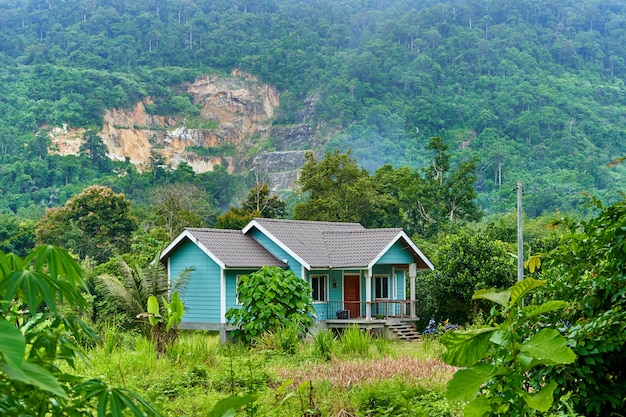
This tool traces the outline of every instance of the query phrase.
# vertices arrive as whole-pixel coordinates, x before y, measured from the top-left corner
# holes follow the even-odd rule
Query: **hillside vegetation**
[[[316,126],[341,128],[325,146],[329,150],[352,150],[352,155],[371,172],[385,163],[420,168],[428,163],[427,142],[431,136],[442,136],[454,151],[456,162],[479,156],[477,189],[481,205],[489,212],[507,211],[515,204],[514,185],[520,179],[526,184],[525,209],[530,216],[557,209],[580,209],[583,190],[609,200],[624,183],[624,166],[608,167],[608,162],[626,153],[624,62],[622,45],[626,42],[626,4],[620,1],[557,0],[490,1],[306,0],[159,0],[144,2],[121,0],[87,1],[1,0],[0,9],[0,190],[3,196],[0,211],[39,217],[44,207],[61,204],[93,181],[107,184],[139,201],[161,177],[148,173],[141,182],[131,175],[121,179],[119,173],[133,171],[127,163],[102,164],[88,148],[77,158],[47,155],[47,135],[38,132],[46,126],[100,127],[105,108],[127,108],[148,95],[156,100],[149,110],[156,114],[184,114],[198,110],[175,87],[204,73],[226,73],[237,67],[279,88],[282,93],[278,124],[293,124],[306,99],[316,99]],[[234,201],[235,189],[218,205],[223,208]]]

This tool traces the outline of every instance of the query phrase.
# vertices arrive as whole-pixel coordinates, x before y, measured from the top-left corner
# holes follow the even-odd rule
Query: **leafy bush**
[[[442,358],[448,364],[465,368],[456,372],[448,384],[446,392],[448,399],[468,402],[463,411],[468,416],[480,416],[505,415],[526,416],[550,410],[553,403],[553,395],[558,385],[556,381],[543,375],[541,369],[553,369],[557,366],[574,362],[576,355],[567,345],[567,341],[556,329],[542,326],[538,324],[542,317],[550,313],[563,310],[568,305],[564,301],[552,300],[539,305],[532,304],[524,306],[524,297],[535,289],[546,285],[545,281],[527,278],[505,291],[482,290],[475,292],[474,299],[489,300],[501,306],[502,310],[492,320],[489,326],[469,330],[448,332],[441,337],[441,342],[448,348]]]
[[[312,304],[310,287],[305,280],[299,278],[291,271],[282,269],[278,267],[264,267],[258,271],[240,278],[237,295],[243,307],[229,309],[226,314],[226,319],[231,323],[239,327],[233,331],[233,337],[247,344],[251,344],[266,331],[276,330],[287,325],[291,322],[299,323],[299,335],[305,335],[313,324],[313,316],[315,311]]]
[[[160,415],[153,407],[128,389],[110,387],[106,382],[96,379],[86,379],[63,370],[68,367],[73,369],[80,354],[80,348],[72,341],[84,339],[84,333],[95,339],[96,335],[91,328],[74,316],[61,314],[57,307],[62,301],[78,306],[86,305],[79,289],[85,287],[80,267],[64,250],[50,246],[40,246],[24,258],[0,252],[0,364],[2,375],[0,379],[0,415],[7,416],[40,415],[92,415],[95,410],[101,415],[121,416],[130,414],[135,416]]]
[[[626,199],[609,206],[604,206],[598,201],[593,201],[598,216],[582,222],[568,222],[562,223],[570,233],[564,236],[558,248],[545,259],[542,272],[549,284],[545,296],[569,300],[570,304],[556,325],[563,327],[570,344],[578,359],[564,370],[553,370],[548,377],[559,379],[565,390],[571,390],[575,393],[572,398],[576,411],[586,415],[626,415],[624,396],[626,389],[626,248]]]
[[[447,236],[441,246],[434,262],[437,267],[435,271],[424,275],[418,278],[419,282],[417,286],[418,297],[421,301],[420,306],[420,316],[427,318],[434,317],[438,322],[448,319],[453,323],[464,324],[481,311],[488,312],[490,306],[486,306],[481,300],[471,299],[475,290],[487,288],[495,288],[504,289],[513,284],[516,276],[515,259],[509,255],[510,250],[505,243],[492,240],[481,233],[467,228],[460,230],[458,234]]]

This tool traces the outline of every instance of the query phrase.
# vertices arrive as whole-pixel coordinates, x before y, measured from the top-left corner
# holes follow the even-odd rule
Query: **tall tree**
[[[156,224],[164,226],[172,239],[178,235],[186,227],[205,227],[214,223],[216,211],[207,200],[206,192],[199,187],[191,184],[179,183],[159,186],[151,192],[150,197],[151,201],[154,206],[154,214],[156,217]]]
[[[83,142],[81,145],[79,150],[81,155],[85,156],[90,159],[95,167],[102,172],[107,172],[111,170],[111,162],[107,155],[108,149],[102,140],[102,139],[95,131],[90,129],[85,132],[83,136]]]
[[[323,160],[317,161],[312,152],[306,153],[306,161],[302,169],[298,184],[302,191],[309,193],[309,199],[296,205],[294,209],[294,218],[306,220],[353,222],[359,222],[365,226],[372,224],[372,207],[378,196],[378,194],[373,187],[368,172],[357,164],[356,160],[351,157],[350,151],[343,153],[337,151],[333,153],[327,152]]]
[[[450,154],[447,146],[441,137],[432,137],[429,143],[429,148],[433,153],[430,166],[423,169],[421,179],[415,179],[416,185],[413,189],[414,194],[410,198],[415,208],[413,212],[416,231],[425,237],[430,237],[438,232],[461,222],[477,221],[481,219],[482,213],[476,201],[477,194],[475,189],[476,177],[476,159],[460,162],[457,168],[451,169]]]
[[[130,214],[130,201],[122,194],[116,194],[110,188],[101,186],[93,186],[86,189],[80,194],[70,199],[63,208],[50,209],[38,224],[35,232],[38,243],[49,243],[60,244],[69,249],[74,250],[83,258],[89,257],[99,262],[104,262],[117,253],[122,253],[129,249],[129,237],[137,226],[136,219]]]
[[[230,207],[232,209],[217,217],[216,228],[221,229],[241,229],[255,217],[274,218],[284,218],[286,214],[286,203],[280,199],[278,195],[272,195],[268,185],[265,183],[257,183],[254,187],[249,190],[247,199],[241,202],[241,207]]]

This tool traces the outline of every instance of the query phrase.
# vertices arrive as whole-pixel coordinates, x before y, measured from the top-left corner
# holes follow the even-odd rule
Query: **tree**
[[[79,150],[81,156],[86,156],[100,172],[109,172],[111,169],[111,162],[107,155],[108,149],[102,140],[102,138],[93,130],[87,130],[83,136],[83,142],[80,147]]]
[[[6,253],[14,253],[22,257],[26,256],[35,247],[34,222],[29,220],[21,220],[16,216],[12,215],[0,214],[0,250]]]
[[[150,199],[154,207],[154,214],[156,217],[156,224],[165,227],[169,234],[171,239],[173,239],[184,230],[185,227],[202,227],[213,223],[215,216],[215,210],[206,199],[206,194],[201,188],[191,184],[181,183],[163,185],[156,188],[150,193]]]
[[[420,303],[420,315],[427,318],[434,316],[439,320],[449,319],[456,323],[467,323],[480,311],[486,312],[486,307],[471,299],[476,290],[490,288],[504,289],[513,284],[516,278],[515,259],[510,255],[511,247],[499,241],[494,241],[486,237],[480,232],[465,228],[460,230],[456,234],[445,237],[439,246],[434,262],[437,266],[436,270],[417,278],[420,283],[418,287]]]
[[[247,199],[241,202],[241,208],[233,207],[228,211],[222,215],[218,216],[215,227],[219,229],[241,229],[251,221],[254,217],[273,218],[284,218],[286,214],[286,203],[281,200],[279,196],[270,194],[269,186],[265,183],[257,183],[253,188],[249,190]]]
[[[104,285],[107,293],[116,298],[123,306],[125,312],[132,321],[140,314],[146,311],[149,296],[160,298],[174,292],[184,294],[192,268],[186,268],[170,284],[165,266],[158,262],[158,256],[150,262],[143,266],[135,265],[131,266],[118,257],[110,261],[116,274],[102,274],[97,279]]]
[[[43,219],[39,222],[35,231],[38,243],[47,243],[52,242],[76,251],[82,258],[89,257],[99,262],[104,262],[117,253],[124,253],[129,248],[129,237],[136,228],[136,221],[130,212],[130,201],[122,194],[116,194],[110,188],[101,186],[91,186],[78,195],[70,199],[63,208],[49,209]]]
[[[413,221],[420,235],[427,238],[458,223],[476,221],[481,220],[482,214],[475,200],[477,195],[474,186],[476,182],[476,159],[461,162],[456,169],[451,169],[448,148],[441,137],[432,137],[429,143],[429,149],[434,152],[430,166],[422,170],[423,178],[415,180],[416,184],[413,188],[414,195],[410,196],[416,208],[412,211],[414,217]]]
[[[241,203],[242,209],[243,209],[249,212],[256,212],[260,213],[260,216],[266,218],[284,218],[286,205],[284,201],[281,200],[279,196],[272,194],[267,183],[257,183],[249,192],[246,200]]]
[[[215,228],[220,229],[224,229],[239,230],[243,229],[246,225],[256,217],[261,217],[261,213],[257,211],[249,211],[242,209],[244,208],[231,207],[231,209],[222,215],[218,216],[215,224]]]
[[[252,343],[265,332],[284,326],[291,322],[299,322],[301,335],[306,334],[313,323],[314,310],[311,298],[311,288],[306,281],[298,277],[291,271],[282,269],[278,267],[263,267],[258,271],[240,278],[237,289],[238,300],[242,304],[241,308],[230,308],[226,314],[226,320],[238,328],[233,332],[234,337],[243,341],[248,344]]]
[[[94,414],[121,417],[129,414],[138,417],[147,415],[158,416],[158,412],[144,400],[125,388],[110,387],[106,382],[97,379],[87,380],[71,372],[77,359],[83,355],[77,341],[95,340],[97,336],[92,329],[76,317],[61,313],[60,306],[64,303],[83,309],[86,303],[81,293],[84,283],[80,267],[66,251],[50,246],[39,246],[24,258],[13,254],[0,252],[0,330],[2,337],[0,344],[0,394],[0,413],[4,416],[49,415],[94,416]]]
[[[373,216],[375,202],[379,200],[380,194],[376,192],[368,172],[363,168],[358,166],[357,161],[351,158],[350,151],[344,154],[337,151],[333,153],[327,152],[325,158],[318,162],[310,151],[306,156],[306,161],[302,169],[298,183],[301,191],[309,193],[309,197],[307,201],[297,204],[294,208],[294,218],[305,220],[348,222],[358,222],[367,227],[376,224],[377,219]]]

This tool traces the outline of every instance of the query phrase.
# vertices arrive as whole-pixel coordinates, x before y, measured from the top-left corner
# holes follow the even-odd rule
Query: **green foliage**
[[[8,416],[37,415],[62,415],[81,416],[102,415],[121,416],[129,414],[135,416],[160,415],[151,405],[131,391],[112,387],[100,380],[85,380],[81,377],[65,370],[76,366],[76,359],[82,357],[81,349],[73,342],[87,337],[96,338],[95,333],[84,323],[75,317],[62,314],[59,308],[62,302],[77,306],[86,306],[80,291],[85,286],[79,265],[63,250],[50,246],[39,246],[24,258],[11,254],[0,253],[0,330],[3,335],[0,345],[0,366],[3,376],[0,381],[0,414]]]
[[[227,143],[222,143],[215,147],[208,147],[194,146],[188,147],[184,150],[193,152],[201,156],[209,157],[222,156],[236,156],[236,148],[234,145]]]
[[[125,252],[128,248],[128,237],[137,227],[136,221],[130,213],[130,201],[122,194],[116,194],[109,187],[99,186],[91,186],[78,195],[69,200],[63,208],[48,210],[44,218],[39,222],[35,231],[38,243],[45,243],[58,244],[76,252],[83,258],[89,257],[99,262],[104,262],[116,253]]]
[[[222,1],[200,0],[191,5],[165,0],[158,4],[121,2],[88,6],[77,0],[70,0],[49,8],[12,1],[0,5],[3,18],[0,34],[0,88],[2,94],[0,130],[0,159],[6,164],[49,161],[47,135],[34,135],[42,126],[101,127],[105,109],[128,109],[149,96],[152,104],[145,104],[149,114],[186,114],[190,129],[201,123],[200,108],[190,99],[186,84],[201,75],[229,72],[236,67],[276,87],[282,93],[275,120],[283,124],[305,121],[329,131],[328,151],[353,149],[357,161],[371,172],[385,163],[417,169],[428,165],[428,138],[435,135],[450,138],[454,161],[468,161],[477,154],[476,184],[482,205],[489,212],[508,211],[514,204],[511,191],[519,178],[527,185],[526,210],[532,217],[557,207],[569,211],[581,203],[581,189],[609,197],[611,190],[618,190],[625,174],[623,167],[606,167],[607,163],[624,154],[626,132],[619,117],[623,112],[623,80],[626,70],[620,45],[625,42],[620,19],[626,10],[624,4],[567,0],[488,4],[478,2],[452,3],[394,1],[338,4],[331,0],[303,4],[299,1],[259,2],[232,5]],[[84,188],[102,174],[86,163],[82,174],[44,169],[38,179],[11,169],[0,173],[0,187],[12,188],[11,197],[25,193],[25,199],[9,198],[5,204],[26,208],[53,194],[54,187],[65,187],[63,176]],[[131,195],[130,185],[118,190]],[[226,210],[232,201],[218,205]]]
[[[258,347],[264,349],[272,349],[287,355],[293,355],[297,353],[301,341],[302,331],[301,324],[297,321],[291,321],[273,330],[269,330],[256,340],[253,343]]]
[[[291,271],[282,269],[278,267],[263,267],[259,271],[241,277],[237,290],[238,301],[242,304],[241,308],[231,308],[226,313],[226,319],[231,323],[239,327],[232,334],[237,339],[249,344],[265,332],[271,330],[276,330],[290,322],[295,322],[300,326],[299,335],[305,335],[313,323],[314,308],[312,304],[310,287],[305,280],[300,279]]]
[[[167,296],[171,291],[172,295],[185,292],[193,268],[187,268],[170,282],[165,267],[158,260],[156,255],[151,261],[142,266],[137,264],[130,266],[123,260],[118,258],[109,262],[112,268],[110,272],[101,274],[95,279],[102,287],[97,290],[112,298],[121,304],[123,311],[129,322],[136,322],[136,318],[146,311],[150,314],[161,314],[161,308],[157,299]],[[151,303],[157,307],[151,311],[146,309]],[[150,324],[154,327],[159,321],[153,318]],[[178,302],[174,307],[179,307]],[[163,304],[164,309],[168,308]]]
[[[369,332],[363,330],[358,327],[358,325],[350,325],[343,330],[339,338],[342,352],[352,357],[357,357],[361,358],[365,357],[369,357],[372,338]]]
[[[317,161],[312,153],[306,153],[306,161],[302,169],[298,183],[301,191],[309,193],[309,199],[294,206],[294,218],[303,220],[357,222],[367,227],[383,226],[388,216],[395,220],[399,217],[397,206],[388,198],[374,187],[374,183],[365,169],[359,166],[349,151],[344,154],[337,151],[332,153],[328,152],[323,160]]]
[[[167,231],[169,235],[169,239],[172,240],[177,236],[187,227],[207,227],[213,223],[216,215],[216,211],[207,199],[206,192],[198,186],[183,182],[164,185],[156,187],[149,193],[156,225],[163,226]]]
[[[476,292],[473,298],[491,301],[499,305],[501,310],[487,326],[464,331],[445,332],[440,341],[448,348],[441,358],[448,364],[465,368],[457,371],[448,384],[446,394],[449,400],[469,402],[464,409],[464,416],[486,416],[508,414],[522,416],[549,411],[552,407],[554,399],[553,395],[558,385],[556,381],[541,374],[541,369],[555,369],[562,365],[574,363],[576,355],[567,345],[567,340],[556,329],[541,326],[543,316],[562,311],[568,303],[554,300],[539,304],[524,305],[524,300],[533,290],[546,285],[545,281],[528,278],[503,291],[481,290]]]
[[[246,200],[240,202],[241,207],[231,207],[230,210],[219,216],[218,216],[215,227],[219,229],[243,229],[254,217],[273,218],[284,218],[286,215],[286,203],[277,195],[273,195],[266,183],[257,183],[254,187],[250,189]]]
[[[165,297],[161,297],[162,305],[159,302],[158,298],[154,295],[150,295],[147,300],[146,307],[146,312],[139,315],[139,317],[147,317],[149,325],[151,326],[152,331],[151,335],[157,354],[161,356],[167,353],[171,348],[178,336],[178,327],[184,315],[184,305],[178,293],[175,292],[171,294],[171,299],[169,302]]]
[[[499,241],[490,239],[481,232],[470,228],[459,229],[457,234],[444,237],[437,246],[437,253],[432,258],[436,268],[433,272],[419,275],[417,289],[420,301],[420,315],[427,318],[435,317],[438,322],[448,319],[453,323],[465,324],[480,312],[488,313],[490,307],[479,300],[473,298],[474,291],[486,288],[505,288],[513,284],[516,278],[516,261],[510,254],[512,248]]]
[[[331,328],[326,330],[320,330],[313,335],[312,345],[313,343],[313,351],[316,356],[326,361],[330,361],[332,358],[336,348],[337,341],[333,334]]]
[[[626,358],[625,344],[626,340],[626,288],[624,284],[626,265],[624,256],[626,245],[626,200],[621,200],[607,207],[596,201],[592,202],[597,211],[593,218],[578,222],[566,221],[561,223],[568,232],[563,237],[558,247],[546,257],[542,266],[542,274],[549,282],[544,297],[566,299],[571,302],[556,325],[566,328],[566,336],[577,357],[577,361],[562,372],[550,372],[549,377],[558,379],[563,389],[574,392],[572,400],[577,411],[585,415],[604,415],[608,413],[624,414],[625,409],[623,394],[626,390],[626,376],[623,365]]]

